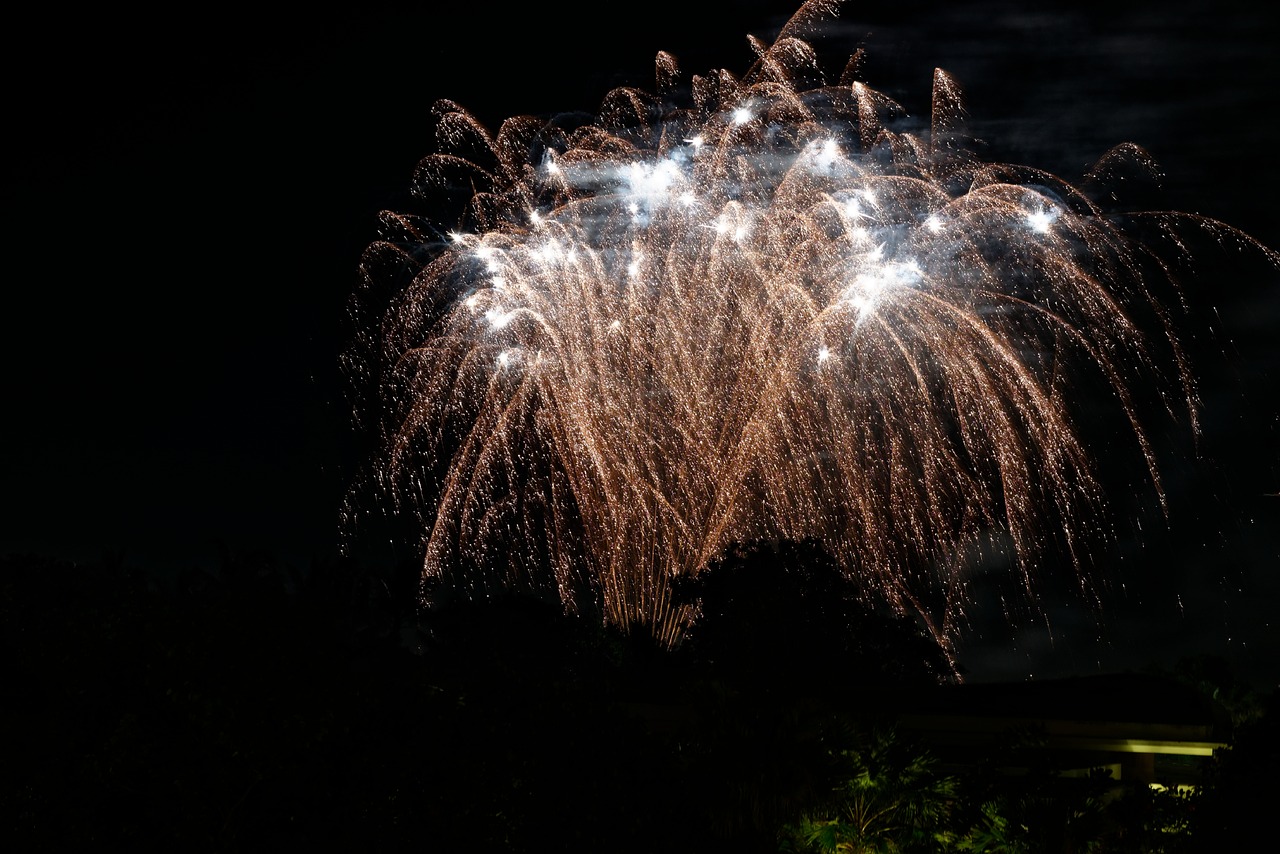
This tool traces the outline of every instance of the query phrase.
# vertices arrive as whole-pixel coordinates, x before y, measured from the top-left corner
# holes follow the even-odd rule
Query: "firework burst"
[[[509,118],[494,135],[452,101],[435,106],[441,148],[422,161],[414,186],[424,198],[462,201],[457,220],[388,213],[363,265],[366,284],[357,301],[365,335],[348,364],[376,394],[361,412],[382,442],[371,479],[391,505],[423,530],[424,580],[440,578],[474,593],[516,585],[553,592],[568,610],[599,609],[612,624],[644,627],[667,644],[676,644],[693,615],[672,598],[672,580],[699,571],[737,542],[784,539],[820,541],[864,592],[920,619],[948,646],[964,624],[967,570],[976,547],[999,541],[1031,592],[1035,556],[1052,542],[1078,554],[1104,499],[1072,408],[1082,374],[1105,380],[1159,494],[1157,465],[1130,391],[1154,382],[1195,427],[1196,395],[1168,306],[1180,306],[1170,265],[1106,216],[1085,191],[1032,168],[981,162],[966,150],[959,88],[945,72],[934,74],[932,127],[905,131],[906,110],[860,81],[857,54],[833,83],[825,81],[813,47],[800,38],[833,4],[808,2],[770,45],[751,39],[758,60],[741,78],[722,70],[683,81],[673,57],[660,52],[654,90],[612,90],[593,121],[571,127],[531,117]],[[1090,179],[1123,162],[1146,165],[1143,151],[1127,144],[1104,157]],[[1183,215],[1152,213],[1155,231],[1174,235]]]

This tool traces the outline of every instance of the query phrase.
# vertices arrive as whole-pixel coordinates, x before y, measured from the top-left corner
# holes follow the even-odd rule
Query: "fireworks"
[[[823,82],[816,53],[800,36],[830,4],[805,4],[772,45],[751,40],[759,59],[741,78],[721,70],[683,82],[673,57],[659,53],[655,89],[610,91],[593,122],[570,128],[527,116],[510,119],[493,135],[456,103],[436,105],[441,149],[423,160],[415,184],[425,197],[463,196],[462,217],[444,224],[406,214],[385,214],[383,235],[367,252],[365,304],[376,306],[353,366],[379,392],[369,411],[385,446],[372,478],[401,514],[421,522],[425,574],[475,592],[518,586],[553,592],[568,610],[599,608],[615,625],[643,627],[668,644],[677,643],[692,614],[671,599],[672,579],[696,573],[735,543],[776,539],[819,540],[863,591],[921,619],[947,645],[963,627],[968,563],[978,546],[1002,542],[1031,592],[1035,556],[1050,543],[1078,550],[1104,497],[1074,418],[1073,398],[1084,374],[1105,380],[1159,492],[1158,469],[1130,389],[1153,382],[1195,420],[1195,392],[1168,307],[1179,305],[1168,263],[1120,229],[1082,190],[1037,169],[979,162],[964,146],[958,85],[941,70],[934,75],[932,128],[900,131],[907,111],[859,80],[856,55],[835,82]],[[410,273],[387,307],[372,297],[395,268]],[[1122,159],[1142,164],[1142,150],[1123,145],[1102,159],[1097,175]],[[1179,215],[1151,214],[1150,223],[1172,234]]]

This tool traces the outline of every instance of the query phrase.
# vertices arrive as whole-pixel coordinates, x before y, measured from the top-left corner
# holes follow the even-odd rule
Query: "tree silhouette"
[[[780,690],[821,695],[842,695],[874,686],[935,684],[948,678],[951,670],[943,651],[913,619],[876,608],[840,570],[829,553],[816,541],[746,543],[718,560],[696,576],[676,584],[677,596],[697,607],[697,616],[683,652],[701,667],[748,690]]]

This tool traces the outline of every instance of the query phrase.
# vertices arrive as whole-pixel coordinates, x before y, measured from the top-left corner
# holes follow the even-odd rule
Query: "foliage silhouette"
[[[81,565],[20,554],[0,560],[0,628],[4,633],[2,818],[12,840],[42,847],[192,847],[231,852],[277,845],[337,845],[358,849],[410,844],[473,850],[756,851],[776,851],[782,827],[835,820],[854,783],[925,781],[916,793],[945,794],[944,782],[905,752],[867,750],[867,740],[895,685],[933,685],[946,663],[913,626],[863,609],[854,591],[833,581],[820,554],[804,543],[743,548],[685,589],[701,613],[684,645],[672,652],[526,595],[453,601],[421,614],[405,601],[412,572],[337,559],[291,569],[267,554],[225,554],[217,569],[146,575],[121,556]],[[1273,696],[1265,714],[1237,727],[1232,749],[1217,757],[1204,790],[1189,800],[1134,791],[1080,808],[1089,781],[997,776],[1010,757],[991,753],[989,773],[961,776],[946,821],[920,805],[907,824],[925,833],[912,843],[991,850],[1199,851],[1257,834],[1273,800],[1276,740]],[[956,834],[950,842],[931,835],[940,827]],[[904,851],[909,842],[886,831]]]
[[[813,541],[745,543],[711,564],[706,570],[675,585],[676,597],[697,607],[697,615],[684,652],[705,671],[752,689],[839,695],[883,685],[931,685],[950,678],[952,669],[943,651],[921,626],[908,617],[884,612],[869,604],[821,545]]]

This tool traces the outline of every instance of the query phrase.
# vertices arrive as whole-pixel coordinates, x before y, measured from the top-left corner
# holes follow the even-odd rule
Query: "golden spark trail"
[[[388,498],[424,530],[424,576],[478,592],[515,585],[550,591],[569,610],[600,608],[611,623],[645,628],[667,644],[677,643],[693,615],[672,600],[672,579],[697,572],[735,543],[774,539],[819,540],[863,590],[920,619],[948,646],[962,627],[969,555],[998,533],[1032,593],[1034,556],[1053,540],[1082,550],[1087,520],[1104,509],[1102,492],[1075,422],[1074,385],[1082,369],[1102,377],[1116,394],[1158,491],[1156,464],[1133,402],[1134,383],[1164,382],[1194,417],[1196,394],[1163,297],[1178,296],[1168,270],[1075,186],[1033,169],[979,161],[964,149],[957,83],[939,71],[930,133],[891,131],[906,111],[856,78],[856,56],[837,83],[804,87],[797,81],[821,79],[814,50],[796,36],[832,5],[808,2],[771,46],[753,40],[759,60],[741,79],[723,70],[692,78],[682,91],[674,57],[659,53],[657,90],[615,89],[593,121],[571,129],[530,117],[511,118],[494,135],[452,101],[436,105],[441,150],[423,159],[414,185],[425,197],[462,193],[465,211],[446,241],[429,220],[391,213],[365,259],[366,338],[357,369],[380,390],[371,413],[386,446],[373,474]],[[409,269],[412,279],[385,304],[375,299],[390,268]],[[1136,318],[1157,318],[1152,339]],[[1142,156],[1130,145],[1107,157]]]

